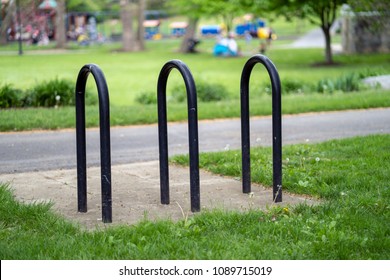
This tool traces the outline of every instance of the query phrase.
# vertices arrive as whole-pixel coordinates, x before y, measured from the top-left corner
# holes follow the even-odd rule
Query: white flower
[[[60,95],[56,95],[55,99],[57,100],[55,101],[60,101],[61,97]]]
[[[315,160],[317,161],[315,162],[317,162],[321,161],[320,160],[319,156],[318,158],[317,156]]]

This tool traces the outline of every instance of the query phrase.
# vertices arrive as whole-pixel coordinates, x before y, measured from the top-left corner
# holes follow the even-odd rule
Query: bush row
[[[199,81],[196,85],[197,97],[200,102],[208,102],[219,101],[223,100],[228,99],[229,95],[228,90],[223,85],[215,83],[210,83],[203,81]],[[166,98],[170,101],[180,103],[187,100],[185,85],[176,85],[171,89],[172,94]],[[157,92],[144,92],[136,96],[135,101],[141,104],[157,104]]]
[[[316,93],[331,94],[337,92],[346,93],[353,92],[357,92],[368,87],[362,83],[362,76],[358,74],[354,73],[349,73],[334,79],[326,78],[320,80],[315,84],[295,80],[287,79],[282,80],[282,94],[311,93]],[[269,86],[264,86],[267,93],[271,93],[271,90]]]
[[[16,88],[9,84],[4,85],[0,87],[0,108],[35,107],[47,107],[70,106],[75,104],[74,93],[74,82],[67,80],[54,79],[49,81],[40,83],[31,88],[24,91]],[[286,78],[282,80],[282,94],[292,94],[311,93],[316,92],[326,94],[331,94],[337,92],[350,92],[359,91],[365,87],[360,80],[373,74],[368,71],[361,73],[349,73],[334,79],[322,79],[314,84]],[[208,102],[219,101],[229,99],[229,92],[223,85],[216,83],[210,83],[202,80],[197,82],[197,97],[200,102]],[[177,85],[172,88],[170,97],[168,95],[168,101],[176,102],[180,103],[186,101],[186,91],[184,85]],[[157,96],[156,92],[143,92],[135,97],[135,101],[140,104],[157,104]],[[92,105],[97,104],[98,99],[96,94],[90,94],[86,93],[86,105]],[[270,83],[260,85],[260,92],[271,94]]]
[[[283,79],[281,84],[282,86],[282,94],[303,94],[316,93],[331,94],[337,92],[345,93],[358,91],[367,87],[362,84],[362,79],[369,76],[374,76],[371,72],[367,71],[363,73],[349,73],[334,79],[322,79],[315,83],[301,82],[303,81],[288,79]],[[229,98],[229,94],[226,88],[223,85],[201,81],[196,84],[197,90],[198,100],[202,102],[220,101]],[[168,101],[177,102],[184,102],[186,99],[186,91],[184,86],[175,86],[171,91],[171,95],[167,97]],[[136,102],[142,104],[157,104],[157,96],[156,92],[144,92],[136,96]],[[261,85],[256,91],[260,90],[263,93],[271,94],[272,90],[269,82]]]
[[[56,79],[40,83],[34,86],[33,88],[25,90],[21,90],[14,87],[10,84],[6,84],[0,87],[0,108],[36,107],[46,107],[69,106],[75,104],[75,86],[74,82],[68,80],[55,78]],[[97,95],[86,94],[86,105],[92,105],[97,104]]]

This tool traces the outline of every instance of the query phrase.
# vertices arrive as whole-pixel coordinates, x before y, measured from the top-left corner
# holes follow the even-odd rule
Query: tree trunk
[[[121,18],[123,31],[122,32],[122,39],[123,51],[129,52],[134,50],[134,38],[132,20],[132,15],[131,6],[128,0],[122,0],[120,1],[121,9],[120,16]]]
[[[189,23],[184,37],[180,47],[179,52],[185,53],[189,52],[188,45],[190,39],[194,39],[196,31],[198,20],[199,22],[199,18],[189,18]]]
[[[331,32],[330,34],[331,27],[334,22],[336,18],[336,14],[338,5],[338,0],[333,0],[331,1],[324,1],[319,5],[321,6],[316,6],[315,2],[312,2],[313,5],[315,5],[313,9],[317,14],[321,20],[321,26],[325,39],[325,63],[329,65],[334,63],[333,60],[331,45]]]
[[[56,31],[55,35],[56,39],[56,48],[65,48],[66,46],[66,40],[65,21],[65,0],[58,0],[57,3],[56,27]]]
[[[226,29],[227,33],[231,32],[233,27],[233,22],[234,16],[231,14],[225,14],[221,17],[223,17],[224,22],[226,26]]]
[[[333,64],[333,58],[331,46],[331,40],[330,27],[322,27],[323,32],[325,37],[325,60],[326,64]]]
[[[10,25],[11,25],[12,21],[12,16],[15,14],[16,10],[15,2],[13,1],[11,1],[6,8],[6,11],[5,16],[2,20],[0,34],[0,45],[4,45],[7,44],[7,30]],[[6,4],[1,4],[4,5]]]
[[[144,15],[146,4],[146,0],[139,0],[138,9],[138,19],[137,38],[136,42],[137,46],[136,49],[139,50],[145,50],[144,35],[144,28],[143,24],[144,20]]]

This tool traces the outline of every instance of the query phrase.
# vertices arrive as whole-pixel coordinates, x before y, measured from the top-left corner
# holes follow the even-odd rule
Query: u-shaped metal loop
[[[102,71],[96,64],[87,64],[82,67],[77,78],[75,94],[76,112],[76,138],[77,160],[77,178],[78,200],[78,212],[87,212],[87,189],[86,144],[85,106],[85,92],[87,80],[90,73],[93,75],[97,88],[99,100],[100,134],[101,174],[102,209],[102,219],[104,223],[112,223],[112,204],[111,181],[111,159],[110,136],[110,124],[109,95],[106,80]]]
[[[189,150],[190,170],[190,185],[191,207],[191,212],[200,212],[200,197],[199,174],[199,153],[198,130],[197,101],[197,96],[195,83],[192,75],[188,67],[181,60],[170,60],[162,68],[159,75],[157,89],[158,113],[159,149],[160,171],[160,182],[161,204],[170,204],[169,189],[169,177],[168,154],[167,112],[166,99],[166,90],[168,77],[172,69],[177,69],[183,77],[187,93],[188,115]]]
[[[251,57],[246,63],[242,72],[240,88],[241,100],[241,128],[242,150],[242,170],[243,192],[247,193],[251,192],[250,154],[250,148],[249,99],[249,82],[251,73],[255,65],[258,63],[262,64],[266,69],[270,77],[272,88],[272,121],[273,165],[273,202],[282,202],[282,127],[281,104],[281,85],[278,72],[272,61],[265,56],[259,54]]]

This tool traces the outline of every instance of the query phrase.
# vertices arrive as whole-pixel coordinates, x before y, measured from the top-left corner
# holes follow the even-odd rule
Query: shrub
[[[155,92],[142,92],[135,97],[135,101],[140,104],[146,105],[151,104],[157,104],[157,93]]]
[[[9,84],[3,85],[5,86],[0,87],[0,108],[4,108],[19,107],[20,105],[20,98],[22,94],[22,91],[18,89],[14,88]]]
[[[27,97],[27,101],[25,102],[25,106],[43,107],[66,106],[75,105],[75,82],[63,79],[59,80],[57,77],[56,79],[45,82],[38,84],[30,90],[30,94]],[[98,99],[97,94],[90,94],[86,93],[86,105],[93,105],[97,104]]]
[[[347,92],[351,92],[358,91],[362,88],[362,84],[361,77],[364,75],[362,74],[349,73],[344,75],[333,80],[329,79],[323,79],[318,82],[316,88],[314,89],[318,92],[323,93],[333,93],[334,91]]]
[[[316,88],[315,90],[320,93],[328,93],[330,94],[334,92],[335,90],[335,86],[333,81],[329,79],[321,79],[317,84]]]
[[[199,100],[203,102],[220,101],[228,98],[228,92],[227,90],[223,85],[219,84],[215,84],[215,83],[211,84],[203,82],[200,82],[197,86],[197,93]]]
[[[31,89],[24,91],[14,88],[10,85],[5,85],[0,88],[0,108],[31,107],[44,107],[67,106],[75,104],[75,83],[71,81],[56,79],[38,84]],[[97,94],[90,94],[86,93],[86,105],[96,105],[98,100]]]
[[[310,92],[311,87],[312,86],[302,81],[295,80],[289,79],[282,79],[281,81],[282,95],[287,94],[298,94],[303,93]],[[262,88],[264,88],[265,93],[270,94],[272,94],[272,87],[270,83],[271,82],[268,82],[263,84]]]
[[[349,74],[344,75],[337,79],[335,83],[335,88],[344,92],[348,92],[359,91],[361,83],[361,81],[357,75],[353,73],[349,73]]]
[[[196,83],[197,95],[198,100],[202,102],[207,102],[220,101],[228,98],[228,92],[226,88],[221,84],[211,83],[201,81]],[[186,94],[185,86],[181,85],[179,86],[175,86],[172,90],[172,99],[177,102],[183,102],[187,99]]]
[[[32,88],[30,93],[31,97],[32,106],[41,107],[51,107],[63,105],[72,105],[75,103],[74,98],[74,83],[69,81],[64,80],[60,80],[56,78],[57,79],[46,82],[41,83]]]
[[[282,94],[285,93],[285,94],[296,93],[301,93],[305,92],[305,88],[306,86],[304,82],[295,80],[287,79],[285,79],[281,81],[282,89]]]
[[[363,70],[362,70],[357,74],[359,79],[363,79],[368,77],[384,75],[386,74],[386,71],[383,69],[377,69],[367,68]]]

